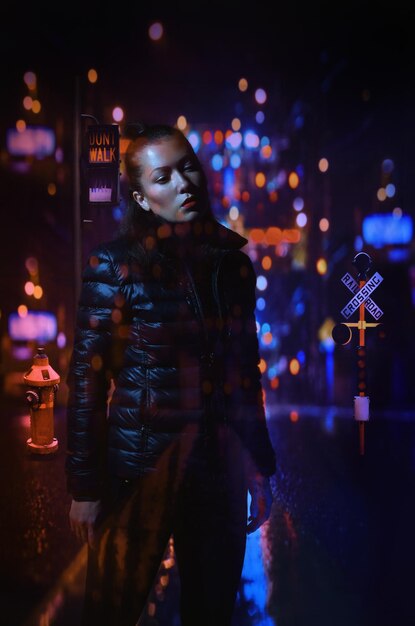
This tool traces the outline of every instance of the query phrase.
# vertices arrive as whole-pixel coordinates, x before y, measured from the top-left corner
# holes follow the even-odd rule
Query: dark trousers
[[[247,492],[242,466],[234,456],[228,457],[225,463],[210,455],[197,453],[189,463],[182,463],[183,455],[178,453],[176,444],[165,452],[156,470],[134,481],[115,480],[113,484],[113,500],[109,511],[100,527],[97,548],[89,550],[83,626],[135,626],[145,606],[171,535],[173,539],[180,580],[180,607],[182,626],[230,626],[242,570],[246,544]]]

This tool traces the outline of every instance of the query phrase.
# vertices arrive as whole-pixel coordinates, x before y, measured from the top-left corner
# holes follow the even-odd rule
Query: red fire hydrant
[[[58,441],[54,436],[54,418],[53,414],[54,400],[59,387],[60,377],[49,364],[49,360],[43,347],[39,347],[36,354],[33,359],[33,364],[23,377],[25,384],[29,387],[26,392],[26,400],[30,408],[31,436],[27,441],[28,451],[39,454],[49,454],[57,451],[58,447]]]

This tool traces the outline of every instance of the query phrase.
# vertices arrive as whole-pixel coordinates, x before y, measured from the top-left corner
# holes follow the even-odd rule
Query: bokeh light
[[[307,217],[305,213],[299,213],[296,218],[296,222],[299,227],[304,227],[307,223]]]
[[[148,34],[150,39],[154,41],[159,41],[162,37],[164,33],[163,25],[159,22],[155,22],[150,25],[150,26],[148,30]]]
[[[329,167],[329,163],[327,159],[325,158],[321,158],[318,163],[318,166],[319,170],[323,173],[327,172],[327,171]]]
[[[32,296],[34,293],[35,286],[33,282],[31,281],[27,281],[25,284],[24,288],[25,292],[28,296]]]
[[[293,171],[292,173],[291,171],[288,177],[288,183],[290,187],[290,188],[294,189],[298,187],[299,183],[299,177],[297,173]]]
[[[247,91],[248,87],[248,82],[245,78],[241,78],[238,83],[238,87],[241,92],[243,92]]]
[[[33,101],[33,99],[29,96],[25,96],[23,100],[23,107],[28,111],[32,109]]]
[[[382,187],[378,189],[377,193],[377,197],[379,201],[383,201],[386,200],[387,196],[385,188]]]
[[[330,224],[328,219],[326,218],[321,218],[319,222],[319,227],[322,232],[327,232],[329,228]]]
[[[182,130],[183,132],[186,128],[188,124],[187,119],[184,115],[180,115],[177,119],[176,124],[178,129]]]
[[[319,258],[316,262],[316,268],[319,275],[325,275],[327,272],[327,263],[326,259],[322,258]]]
[[[257,88],[255,92],[255,99],[258,104],[263,104],[265,103],[267,99],[267,95],[265,90],[261,88]]]
[[[112,114],[113,120],[116,122],[120,122],[123,120],[124,116],[124,112],[122,108],[118,106],[117,106],[113,109]]]
[[[95,84],[96,83],[98,79],[98,75],[97,71],[93,68],[92,68],[88,70],[87,76],[88,80],[91,84]]]
[[[31,71],[28,71],[24,73],[23,79],[25,83],[30,90],[35,90],[36,88],[37,78],[35,73]]]
[[[241,126],[241,122],[239,118],[233,118],[231,125],[232,130],[236,132],[240,130]]]

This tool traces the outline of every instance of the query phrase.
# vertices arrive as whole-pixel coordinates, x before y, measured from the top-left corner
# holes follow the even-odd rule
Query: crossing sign
[[[357,360],[358,376],[357,393],[354,397],[354,417],[359,425],[359,444],[360,454],[364,454],[364,431],[365,424],[369,419],[369,398],[367,394],[366,373],[366,348],[365,333],[367,329],[382,326],[381,322],[377,321],[384,315],[382,310],[370,297],[377,288],[383,282],[383,277],[377,272],[367,279],[368,271],[372,263],[370,256],[364,252],[360,252],[353,258],[353,263],[358,269],[357,281],[347,272],[340,281],[352,292],[353,296],[340,312],[347,321],[357,309],[359,309],[359,321],[352,322],[346,321],[335,325],[332,330],[332,336],[335,342],[342,345],[346,345],[350,342],[352,335],[351,329],[355,328],[358,332]],[[366,309],[376,321],[368,323],[365,319]]]
[[[358,309],[360,305],[364,303],[367,309],[375,319],[379,319],[384,314],[381,310],[370,298],[370,296],[383,280],[383,278],[377,271],[365,284],[361,289],[358,289],[358,284],[348,273],[343,276],[341,280],[354,294],[350,301],[342,309],[341,313],[347,320]]]
[[[377,320],[381,318],[383,314],[382,309],[368,296],[364,301],[366,310]],[[358,282],[347,271],[341,280],[344,285],[358,298],[359,286]],[[342,311],[343,317],[349,318],[352,313],[357,309],[354,309],[348,316],[343,312],[348,307],[351,301],[352,303],[354,298],[349,302],[348,302]],[[371,294],[373,292],[383,279],[380,275],[376,272],[380,278],[380,282],[378,282],[375,288],[371,290]],[[362,296],[364,295],[363,291],[364,291],[368,283],[360,290],[362,292]],[[360,301],[357,306],[362,303]]]

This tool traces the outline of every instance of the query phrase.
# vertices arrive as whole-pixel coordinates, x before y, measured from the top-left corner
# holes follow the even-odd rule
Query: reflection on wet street
[[[233,626],[414,626],[413,580],[415,504],[413,499],[415,470],[415,413],[373,414],[367,426],[365,455],[359,455],[357,426],[349,410],[333,407],[277,406],[268,405],[268,422],[278,461],[273,508],[269,522],[249,537]],[[0,464],[4,505],[1,510],[1,586],[2,622],[7,626],[75,626],[79,624],[87,552],[77,544],[69,531],[67,516],[70,499],[66,493],[63,467],[65,442],[63,409],[58,409],[55,416],[59,450],[55,455],[39,458],[28,455],[25,446],[29,425],[24,406],[10,406],[3,409],[0,432],[4,445]],[[174,545],[171,539],[140,626],[181,626],[178,611],[179,582],[174,555]]]

